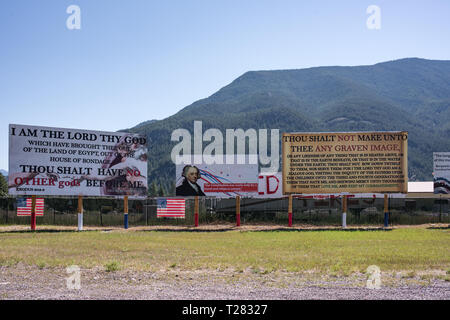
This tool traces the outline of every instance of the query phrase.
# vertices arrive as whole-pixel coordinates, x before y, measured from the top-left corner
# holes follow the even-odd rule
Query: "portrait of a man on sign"
[[[283,179],[283,193],[295,193],[312,194],[317,193],[323,194],[344,192],[367,193],[406,193],[408,173],[407,164],[407,151],[408,131],[390,131],[386,132],[329,132],[307,133],[284,133],[282,139]]]
[[[236,196],[247,197],[253,196],[258,194],[258,162],[250,163],[250,156],[243,156],[240,160],[244,163],[237,163],[238,156],[235,155],[233,161],[227,164],[225,157],[221,163],[216,163],[208,164],[203,161],[198,163],[194,161],[190,162],[181,162],[176,164],[175,183],[177,196],[204,196],[222,198],[231,198]]]

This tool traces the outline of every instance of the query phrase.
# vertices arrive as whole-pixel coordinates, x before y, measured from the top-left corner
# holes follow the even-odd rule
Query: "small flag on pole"
[[[176,218],[185,218],[185,199],[173,198],[157,198],[157,218],[165,217]]]
[[[31,215],[32,199],[30,198],[17,198],[17,216],[27,216]],[[36,198],[36,216],[43,216],[44,212],[44,199],[42,198]]]

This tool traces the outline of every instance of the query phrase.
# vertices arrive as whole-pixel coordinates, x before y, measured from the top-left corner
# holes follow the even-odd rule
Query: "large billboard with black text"
[[[147,152],[146,137],[136,134],[117,132],[108,132],[9,124],[9,172],[8,187],[10,195],[61,195],[72,196],[76,195],[91,196],[128,196],[132,198],[143,198],[147,196]]]
[[[434,178],[433,176],[434,192],[436,194],[450,194],[450,152],[433,152],[433,172]]]

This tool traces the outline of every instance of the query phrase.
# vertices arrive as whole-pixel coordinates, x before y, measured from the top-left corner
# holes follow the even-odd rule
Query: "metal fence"
[[[389,201],[390,225],[434,223],[450,223],[450,207],[448,198],[391,198]],[[341,225],[342,213],[342,198],[318,199],[294,197],[293,202],[293,224],[328,225]],[[241,198],[240,204],[241,224],[275,224],[286,225],[288,221],[288,198],[272,199]],[[156,211],[156,198],[150,198],[143,200],[129,200],[129,208],[128,221],[130,227],[139,226],[169,225],[192,226],[194,222],[194,198],[186,198],[186,214],[184,219],[157,218]],[[107,198],[83,198],[83,221],[85,226],[123,226],[123,200]],[[348,198],[347,225],[383,225],[384,217],[384,199],[380,198]],[[44,217],[37,217],[37,225],[56,225],[77,226],[77,198],[45,197]],[[236,218],[236,200],[201,197],[199,201],[199,224],[205,224],[234,223]],[[21,217],[17,216],[15,197],[0,198],[0,224],[30,224],[30,217]]]

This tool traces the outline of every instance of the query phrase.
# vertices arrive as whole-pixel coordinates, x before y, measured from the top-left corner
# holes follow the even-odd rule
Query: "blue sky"
[[[445,60],[450,60],[450,1],[364,0],[323,1],[213,0],[154,1],[146,0],[1,0],[0,5],[0,169],[8,169],[8,123],[113,131],[128,128],[148,119],[164,119],[195,101],[209,96],[245,72],[251,70],[293,69],[333,65],[362,65],[408,57]],[[81,30],[70,30],[66,27],[67,7],[74,4],[81,8]],[[369,30],[365,23],[370,15],[365,12],[369,5],[377,5],[381,10],[381,30]]]

